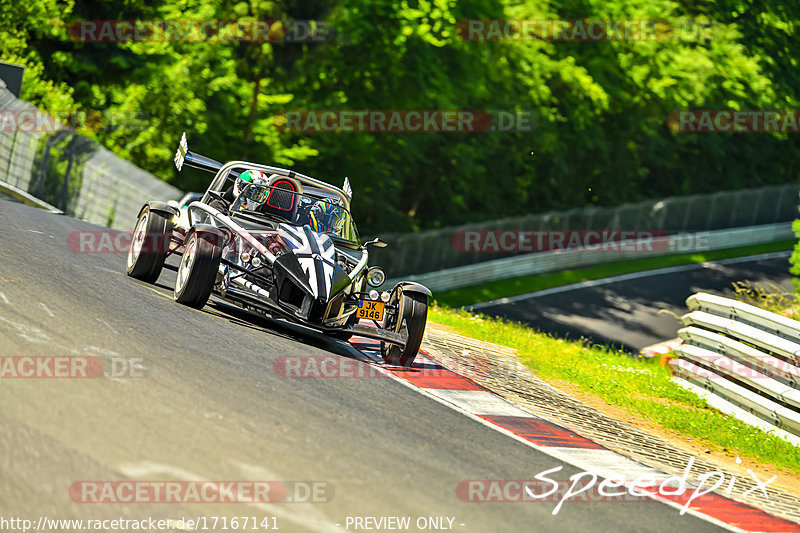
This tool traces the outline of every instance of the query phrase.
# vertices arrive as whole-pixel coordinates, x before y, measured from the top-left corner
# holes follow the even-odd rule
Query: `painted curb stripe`
[[[446,368],[434,360],[425,351],[419,350],[423,358],[418,357],[409,369],[387,366],[386,370],[395,376],[405,380],[420,388],[429,389],[466,391],[483,391],[490,392],[486,388]],[[380,351],[380,342],[365,342],[359,337],[351,342],[353,346],[360,350],[367,352]],[[380,358],[379,352],[376,357]]]
[[[714,493],[710,493],[695,498],[690,505],[690,509],[749,532],[794,533],[800,532],[800,525],[772,515],[743,503],[737,502],[723,496]],[[679,495],[665,495],[658,492],[658,487],[644,487],[643,489],[656,495],[660,499],[666,499],[683,507],[692,495],[695,490],[688,490]]]
[[[446,390],[442,389],[440,390],[430,391],[437,397],[447,402],[455,405],[471,413],[478,415],[511,416],[521,417],[531,417],[530,413],[506,400],[502,397],[488,390],[476,391]]]
[[[492,391],[446,368],[422,349],[411,369],[400,369],[386,366],[383,371],[424,391],[434,399],[442,401],[499,430],[524,441],[557,459],[607,479],[619,479],[621,475],[629,483],[641,476],[647,476],[651,482],[662,481],[673,476],[647,466],[554,423],[538,418]],[[715,493],[709,493],[693,499],[687,513],[733,531],[742,531],[750,533],[800,533],[800,524],[775,516],[747,504],[738,502]],[[694,487],[679,495],[661,494],[659,485],[641,487],[640,489],[649,492],[653,499],[680,510],[694,493]],[[371,339],[353,337],[351,345],[375,359],[380,360],[380,343]]]
[[[603,478],[622,478],[628,481],[633,481],[639,478],[647,478],[660,485],[665,480],[675,476],[665,473],[643,464],[612,450],[606,449],[601,450],[593,449],[567,448],[549,448],[546,452],[554,457],[588,472],[592,472]]]
[[[466,378],[446,369],[442,366],[426,364],[421,365],[415,362],[410,369],[404,369],[390,370],[392,374],[405,380],[421,388],[466,391],[484,391],[488,392],[488,390]]]
[[[606,450],[604,447],[578,434],[548,421],[530,417],[508,416],[495,416],[477,415],[484,419],[540,446]]]

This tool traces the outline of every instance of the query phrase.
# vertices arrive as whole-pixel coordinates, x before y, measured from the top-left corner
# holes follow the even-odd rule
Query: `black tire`
[[[178,270],[174,292],[174,297],[177,302],[200,310],[207,303],[215,282],[221,259],[221,248],[217,243],[217,239],[215,235],[200,232],[190,231],[184,243],[184,252]]]
[[[384,327],[408,337],[406,344],[403,348],[399,346],[387,343],[381,343],[382,356],[387,363],[399,366],[410,367],[417,356],[423,338],[427,320],[427,312],[428,302],[425,294],[411,292],[396,296],[400,292],[395,290],[389,303],[400,303],[398,313],[402,312],[402,316],[388,316]]]
[[[172,221],[159,212],[152,211],[146,206],[142,211],[138,219],[132,235],[126,262],[126,271],[129,276],[148,283],[153,283],[158,279],[169,252],[169,248],[172,232]]]

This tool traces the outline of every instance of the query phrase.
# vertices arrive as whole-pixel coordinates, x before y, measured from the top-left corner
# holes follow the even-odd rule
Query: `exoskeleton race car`
[[[387,277],[381,268],[368,266],[369,246],[387,246],[379,238],[362,244],[349,210],[353,192],[346,178],[342,189],[290,170],[250,162],[232,161],[224,164],[188,150],[185,132],[174,159],[179,172],[184,164],[216,174],[201,199],[189,203],[186,216],[181,217],[176,207],[160,201],[150,201],[141,208],[132,237],[126,264],[128,275],[151,284],[157,280],[169,254],[181,255],[174,292],[176,302],[201,309],[212,294],[254,312],[299,323],[344,341],[355,335],[380,340],[383,358],[392,365],[410,366],[419,350],[426,324],[429,289],[415,282],[400,282],[388,291],[378,292]]]

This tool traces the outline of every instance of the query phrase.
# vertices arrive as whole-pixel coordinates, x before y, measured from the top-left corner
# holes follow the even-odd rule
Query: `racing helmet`
[[[234,193],[237,198],[249,184],[253,184],[261,186],[268,186],[268,178],[263,172],[256,170],[247,170],[239,175],[234,184]],[[250,198],[258,202],[263,202],[266,198]],[[265,195],[265,190],[260,188],[260,195]]]
[[[310,209],[308,215],[308,223],[312,230],[319,233],[326,233],[335,232],[338,224],[341,219],[343,214],[342,209],[333,199],[324,199],[314,203]]]

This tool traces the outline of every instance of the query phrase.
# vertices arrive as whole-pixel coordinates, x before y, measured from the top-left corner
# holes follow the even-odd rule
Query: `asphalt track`
[[[261,319],[214,302],[201,311],[185,308],[170,299],[175,272],[167,269],[154,287],[135,282],[124,274],[124,255],[75,253],[66,244],[70,232],[100,229],[90,224],[0,200],[0,356],[91,355],[101,357],[141,358],[146,370],[144,377],[81,379],[0,379],[0,513],[3,517],[83,519],[218,516],[276,516],[281,531],[343,531],[348,516],[412,516],[455,517],[453,528],[460,531],[706,532],[720,528],[657,502],[568,502],[553,516],[554,503],[471,503],[458,500],[455,491],[459,481],[473,479],[532,479],[535,474],[563,465],[557,477],[565,479],[579,470],[479,423],[401,383],[387,379],[284,379],[273,372],[273,362],[281,356],[332,355],[344,358],[362,357],[352,346],[267,319]],[[245,480],[324,481],[333,485],[333,499],[318,503],[242,504],[79,504],[70,499],[69,487],[78,480]]]
[[[688,312],[685,301],[690,295],[702,291],[728,296],[733,295],[732,282],[747,281],[769,288],[774,285],[783,290],[790,290],[792,285],[787,252],[749,258],[740,258],[639,273],[587,284],[541,291],[525,296],[478,305],[475,309],[490,316],[500,316],[528,324],[535,328],[558,336],[575,339],[584,338],[596,343],[619,346],[632,352],[677,336],[677,330],[683,326],[677,318]]]

